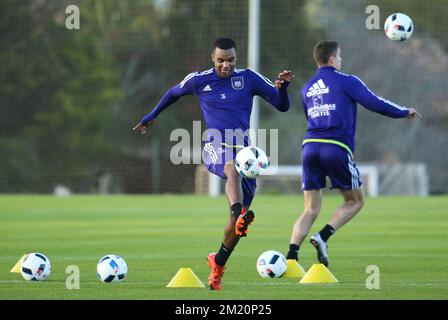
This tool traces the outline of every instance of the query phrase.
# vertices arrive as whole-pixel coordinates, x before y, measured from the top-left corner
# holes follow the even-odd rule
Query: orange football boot
[[[208,282],[210,291],[211,290],[220,290],[221,288],[221,279],[224,274],[224,270],[225,268],[226,267],[217,265],[215,259],[216,253],[210,253],[207,258],[207,262],[209,267],[210,267],[211,271],[209,278],[209,282]]]
[[[248,227],[254,220],[255,213],[251,210],[245,211],[247,210],[243,209],[242,212],[236,221],[235,226],[235,232],[237,236],[242,237],[247,237]]]

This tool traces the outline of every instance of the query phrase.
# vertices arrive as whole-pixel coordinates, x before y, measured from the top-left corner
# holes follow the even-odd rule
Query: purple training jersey
[[[226,78],[218,76],[215,69],[213,68],[203,72],[195,72],[186,76],[182,82],[168,90],[159,103],[151,112],[142,119],[142,123],[145,124],[158,116],[160,112],[184,95],[194,95],[198,96],[203,115],[207,129],[214,129],[220,132],[223,139],[225,138],[225,129],[246,131],[249,127],[253,101],[253,97],[256,95],[260,96],[281,112],[289,109],[289,98],[286,90],[289,83],[285,81],[281,89],[277,89],[271,81],[258,73],[250,69],[236,69],[231,76]],[[230,144],[236,144],[232,141],[220,141]],[[245,145],[249,144],[245,139]]]
[[[301,92],[304,111],[308,122],[304,143],[324,139],[330,140],[338,142],[353,153],[355,148],[355,144],[354,140],[356,128],[357,102],[370,110],[389,117],[395,118],[408,117],[409,111],[407,108],[399,105],[375,95],[360,79],[355,76],[342,73],[338,71],[333,67],[327,66],[320,67],[315,75],[303,88]]]
[[[203,72],[195,72],[186,76],[182,82],[168,90],[154,109],[141,120],[141,124],[146,124],[157,117],[163,110],[185,95],[198,95],[202,112],[207,128],[216,130],[219,134],[219,138],[208,130],[208,142],[204,147],[202,157],[207,170],[225,180],[224,166],[227,162],[234,159],[238,150],[242,147],[250,144],[248,133],[254,95],[260,96],[278,110],[284,112],[289,109],[290,102],[287,90],[289,82],[285,81],[279,90],[270,80],[250,69],[240,70],[236,69],[230,77],[226,78],[218,76],[214,68]],[[242,178],[241,182],[243,193],[243,205],[249,207],[255,195],[256,179]],[[230,139],[226,139],[226,130],[231,132]]]
[[[409,112],[407,108],[384,99],[376,95],[357,77],[339,72],[333,67],[327,66],[319,68],[316,74],[302,89],[302,103],[308,124],[303,143],[302,156],[303,173],[302,178],[302,190],[318,190],[325,187],[325,178],[329,177],[333,188],[338,188],[342,190],[354,190],[360,188],[362,182],[353,155],[355,148],[354,140],[356,128],[357,102],[368,109],[386,116],[394,118],[408,117]]]

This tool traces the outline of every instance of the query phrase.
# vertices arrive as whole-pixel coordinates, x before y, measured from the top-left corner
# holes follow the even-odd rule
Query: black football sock
[[[333,234],[334,234],[335,230],[331,225],[327,224],[319,233],[321,237],[324,242],[327,242],[328,238]]]
[[[223,243],[222,243],[218,253],[216,254],[215,259],[216,264],[220,265],[218,266],[223,266],[225,265],[233,250],[234,249],[229,249],[225,247]]]
[[[235,221],[237,220],[242,211],[242,204],[238,202],[236,203],[234,203],[231,207],[232,216],[234,217]]]
[[[298,254],[299,246],[294,244],[290,244],[289,247],[289,251],[288,251],[286,259],[293,259],[297,261],[298,261]]]

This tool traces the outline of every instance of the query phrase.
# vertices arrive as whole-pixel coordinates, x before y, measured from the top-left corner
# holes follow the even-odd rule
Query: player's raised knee
[[[225,167],[224,168],[224,172],[228,179],[239,179],[239,175],[235,168],[233,163],[226,163]]]

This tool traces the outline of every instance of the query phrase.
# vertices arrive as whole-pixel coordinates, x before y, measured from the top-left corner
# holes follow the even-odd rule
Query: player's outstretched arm
[[[179,89],[178,86],[174,86],[166,92],[157,105],[153,109],[151,112],[144,116],[141,120],[137,125],[133,127],[133,131],[139,129],[142,135],[146,133],[146,128],[154,123],[158,115],[169,106],[175,103],[183,94]]]
[[[369,89],[360,79],[355,76],[349,76],[343,84],[348,95],[352,97],[356,101],[362,105],[366,108],[374,112],[393,118],[404,118],[409,117],[410,109],[404,106],[399,105],[393,102],[378,96]]]
[[[274,83],[265,77],[255,72],[254,72],[254,79],[257,83],[255,86],[254,94],[258,95],[277,109],[278,111],[285,112],[289,110],[290,104],[289,96],[287,90],[290,81],[294,78],[294,74],[289,70],[285,70],[279,74],[277,79]]]
[[[196,72],[190,74],[179,84],[171,88],[166,92],[157,105],[152,111],[142,118],[142,119],[137,125],[133,127],[133,131],[139,130],[143,136],[146,132],[146,128],[151,125],[155,123],[158,115],[165,109],[169,106],[173,104],[183,96],[185,95],[194,94],[194,90],[195,86],[194,82],[194,78],[197,73]]]

